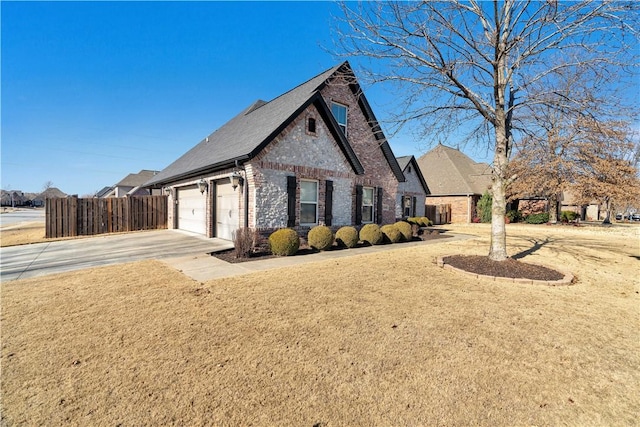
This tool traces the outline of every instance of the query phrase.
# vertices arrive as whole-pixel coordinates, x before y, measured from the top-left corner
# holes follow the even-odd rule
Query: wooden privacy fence
[[[59,198],[47,198],[45,206],[46,216],[46,238],[67,237],[142,230],[161,229],[167,228],[168,196],[135,196],[120,198],[79,198],[75,197]]]
[[[451,222],[451,204],[441,204],[439,205],[426,205],[426,211],[425,209],[426,217],[429,218],[436,225],[446,224]]]

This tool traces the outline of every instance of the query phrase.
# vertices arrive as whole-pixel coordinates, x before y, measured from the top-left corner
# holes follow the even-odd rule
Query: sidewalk
[[[298,265],[306,263],[323,261],[329,259],[341,258],[385,251],[404,249],[410,247],[452,242],[471,239],[476,236],[461,234],[447,233],[448,238],[422,241],[418,241],[396,244],[372,246],[360,248],[321,252],[312,254],[287,257],[280,257],[236,263],[229,263],[207,254],[183,257],[164,259],[165,263],[197,281],[203,282],[215,279],[236,276],[261,271]]]

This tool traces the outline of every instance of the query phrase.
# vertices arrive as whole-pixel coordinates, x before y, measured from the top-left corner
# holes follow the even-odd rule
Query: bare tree
[[[636,161],[637,144],[633,141],[633,134],[627,123],[616,121],[602,123],[592,120],[582,120],[578,123],[580,134],[576,144],[577,148],[576,159],[576,173],[574,177],[573,190],[581,204],[588,204],[595,200],[600,204],[604,206],[606,211],[604,223],[610,223],[610,216],[613,205],[621,206],[636,205],[640,200],[640,181]]]
[[[46,181],[43,186],[42,192],[44,192],[53,187],[54,185],[54,183],[50,180],[48,181]]]
[[[404,106],[395,118],[398,128],[413,120],[422,123],[425,134],[432,136],[455,129],[456,125],[468,129],[470,135],[485,136],[493,152],[492,225],[489,257],[494,260],[507,259],[505,223],[506,189],[511,180],[507,168],[514,143],[514,134],[526,128],[526,115],[521,113],[522,108],[548,104],[548,99],[532,87],[541,87],[558,73],[569,72],[581,63],[607,83],[624,81],[628,66],[636,65],[634,48],[637,44],[636,23],[638,16],[635,4],[609,0],[565,2],[550,0],[542,2],[506,0],[489,2],[452,0],[446,2],[426,1],[418,3],[342,3],[344,16],[337,27],[340,46],[347,55],[368,58],[370,66],[364,68],[362,75],[371,83],[392,82],[399,84],[402,89],[396,91]],[[572,108],[581,108],[569,98],[566,104]]]

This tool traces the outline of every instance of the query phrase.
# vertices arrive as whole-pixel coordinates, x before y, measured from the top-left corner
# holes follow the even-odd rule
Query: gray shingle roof
[[[132,173],[126,176],[126,177],[116,184],[116,186],[129,187],[133,187],[140,186],[144,184],[152,178],[158,173],[157,171],[147,170],[142,170],[138,173]]]
[[[491,167],[485,163],[477,163],[461,152],[456,149],[440,144],[419,158],[417,162],[427,183],[432,195],[454,195],[483,194],[491,185]]]
[[[283,129],[283,125],[289,122],[304,108],[313,102],[324,103],[317,91],[344,64],[340,64],[320,74],[269,102],[259,100],[214,132],[147,182],[146,186],[163,183],[182,177],[230,166],[237,160],[245,160],[256,154],[260,149]],[[352,151],[346,157],[354,164],[355,170],[362,167],[349,146],[342,150]]]

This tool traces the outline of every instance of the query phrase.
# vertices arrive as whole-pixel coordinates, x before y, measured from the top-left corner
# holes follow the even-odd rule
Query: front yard
[[[640,253],[638,227],[589,228],[509,225],[509,253],[523,255],[522,261],[540,263],[575,273],[577,284],[563,287],[531,286],[474,279],[436,267],[435,256],[453,254],[487,254],[489,226],[477,224],[449,228],[479,235],[479,239],[389,250],[203,283],[195,282],[160,262],[148,261],[1,284],[2,325],[2,425],[368,425],[577,425],[637,425],[640,411],[640,286],[637,276]]]

